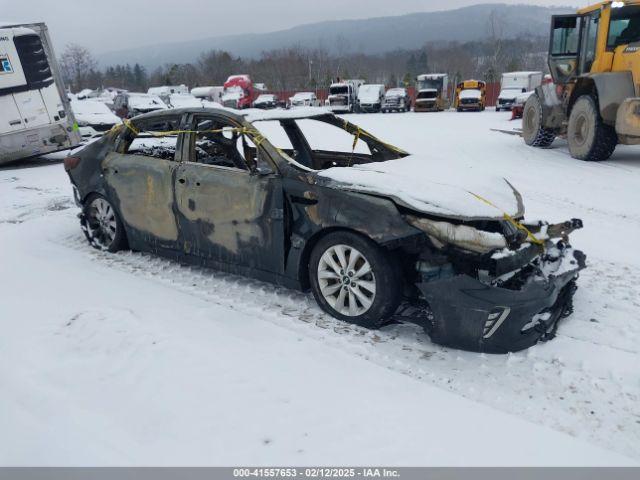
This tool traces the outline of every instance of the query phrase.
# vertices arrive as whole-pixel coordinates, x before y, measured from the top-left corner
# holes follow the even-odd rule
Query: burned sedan
[[[154,112],[127,121],[65,161],[81,213],[81,226],[91,246],[112,252],[129,248],[249,276],[298,289],[310,289],[322,309],[338,319],[374,329],[397,317],[423,325],[434,342],[466,350],[499,353],[520,350],[553,336],[559,320],[570,313],[578,274],[585,265],[585,255],[569,246],[568,235],[582,224],[578,219],[554,225],[541,221],[526,223],[521,196],[505,179],[481,180],[475,173],[453,172],[428,158],[412,155],[319,108],[240,115],[227,110],[199,108]]]

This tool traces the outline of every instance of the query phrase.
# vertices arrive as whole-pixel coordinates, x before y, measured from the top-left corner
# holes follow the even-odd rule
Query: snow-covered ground
[[[508,178],[523,194],[529,217],[559,221],[575,217],[584,219],[585,228],[572,236],[573,244],[588,254],[588,265],[579,282],[574,314],[561,324],[557,339],[524,352],[505,356],[478,355],[435,346],[418,327],[403,323],[374,332],[343,324],[322,313],[309,295],[230,275],[180,265],[139,253],[104,254],[84,243],[63,165],[46,161],[28,162],[0,170],[0,387],[0,465],[206,465],[263,464],[520,465],[619,465],[640,463],[640,257],[636,248],[640,232],[640,149],[620,147],[608,163],[586,163],[571,159],[562,140],[549,150],[530,149],[518,138],[489,130],[519,127],[504,113],[480,113],[357,115],[348,119],[405,150],[439,159],[438,179],[453,165]]]

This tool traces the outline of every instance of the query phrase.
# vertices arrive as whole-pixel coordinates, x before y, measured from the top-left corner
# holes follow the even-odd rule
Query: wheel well
[[[310,288],[309,273],[309,262],[311,254],[314,248],[321,239],[332,233],[343,231],[352,233],[366,238],[376,243],[375,241],[361,232],[356,230],[344,227],[328,227],[317,232],[307,240],[300,258],[298,269],[298,278],[302,289],[306,290]]]
[[[574,88],[571,94],[568,105],[567,114],[567,118],[569,118],[572,109],[575,103],[580,97],[584,95],[588,95],[592,96],[595,102],[599,112],[599,104],[596,84],[593,80],[587,77],[578,79]]]

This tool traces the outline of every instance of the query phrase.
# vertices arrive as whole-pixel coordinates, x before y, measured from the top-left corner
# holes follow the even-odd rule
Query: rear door
[[[223,117],[202,115],[194,118],[191,128],[198,132],[185,137],[185,160],[179,167],[175,181],[176,203],[181,240],[185,250],[190,254],[223,263],[280,274],[284,272],[284,221],[282,184],[274,166],[260,171],[256,167],[256,156],[262,155],[246,136],[240,134],[234,125]]]
[[[14,94],[15,101],[23,121],[26,128],[32,128],[50,124],[50,120],[46,106],[39,90],[30,90],[32,91],[20,92]]]
[[[133,248],[155,247],[173,249],[179,248],[178,239],[178,227],[174,213],[174,196],[173,187],[175,175],[179,162],[178,135],[162,136],[162,132],[174,131],[180,129],[181,117],[173,114],[161,118],[134,124],[140,133],[136,136],[131,129],[126,131],[120,141],[116,152],[110,153],[103,162],[102,169],[109,196],[114,202],[128,228],[129,240]]]
[[[14,131],[23,130],[25,127],[21,116],[14,99],[13,95],[9,94],[0,96],[0,134]]]

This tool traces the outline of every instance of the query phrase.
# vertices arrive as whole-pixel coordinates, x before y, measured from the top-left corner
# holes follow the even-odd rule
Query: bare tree
[[[487,26],[487,31],[488,37],[487,41],[490,49],[489,60],[489,68],[496,72],[500,72],[501,68],[500,68],[504,63],[504,43],[505,23],[504,19],[500,14],[497,9],[494,9],[489,16]]]
[[[60,63],[62,72],[66,80],[76,92],[87,87],[87,79],[91,76],[91,72],[97,69],[97,63],[89,50],[80,45],[71,43],[66,46],[60,58]]]

